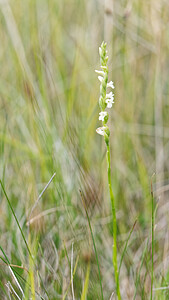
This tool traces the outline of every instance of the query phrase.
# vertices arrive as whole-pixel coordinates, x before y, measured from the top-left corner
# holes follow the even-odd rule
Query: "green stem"
[[[109,141],[106,142],[107,148],[107,163],[108,169],[107,167],[108,175],[108,181],[110,197],[112,210],[113,222],[113,252],[112,259],[114,268],[116,285],[116,290],[118,298],[118,300],[121,300],[120,290],[119,281],[118,269],[117,260],[117,225],[116,216],[115,203],[114,196],[112,188],[111,177],[111,169],[110,156],[110,152]]]

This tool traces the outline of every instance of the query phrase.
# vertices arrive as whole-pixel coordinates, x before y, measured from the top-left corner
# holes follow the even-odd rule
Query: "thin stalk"
[[[150,299],[152,300],[153,298],[153,285],[154,269],[154,197],[153,193],[152,182],[151,183],[151,198],[152,202],[151,200],[152,212],[152,217],[151,215],[152,223],[151,229],[152,233],[151,231],[152,237],[152,259],[151,257],[152,262],[151,275],[151,295]]]
[[[120,290],[119,281],[118,267],[117,260],[117,225],[116,216],[115,203],[114,196],[112,188],[111,177],[111,170],[110,155],[110,151],[109,142],[106,142],[107,148],[107,164],[108,180],[109,190],[111,203],[113,220],[113,250],[112,259],[115,273],[116,289],[118,300],[121,300]]]
[[[71,279],[68,287],[64,295],[63,296],[62,300],[65,300],[67,296],[69,289],[72,283],[72,281],[76,272],[77,267],[79,259],[79,256],[77,256],[75,265]]]

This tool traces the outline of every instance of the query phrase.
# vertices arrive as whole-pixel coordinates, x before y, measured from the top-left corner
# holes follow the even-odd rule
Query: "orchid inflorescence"
[[[110,131],[108,125],[107,127],[108,117],[109,117],[108,112],[104,109],[108,108],[107,109],[111,108],[113,103],[114,103],[114,95],[112,91],[109,91],[107,94],[107,89],[114,89],[114,85],[112,81],[108,82],[108,64],[107,66],[108,59],[106,47],[106,43],[102,41],[101,47],[99,47],[100,60],[101,66],[101,71],[96,70],[96,73],[98,73],[98,78],[100,82],[100,90],[99,105],[100,107],[99,120],[102,121],[102,127],[97,128],[96,131],[99,134],[104,136],[104,138],[106,145],[107,151],[106,155],[107,165],[108,183],[111,203],[112,210],[113,226],[113,247],[112,260],[114,268],[115,279],[116,285],[116,289],[118,300],[121,300],[120,288],[119,279],[119,274],[117,258],[117,225],[116,214],[114,194],[113,194],[111,178],[111,166],[110,147],[109,143]]]
[[[109,88],[114,89],[114,85],[112,81],[108,82],[108,68],[107,63],[108,59],[106,47],[106,43],[102,41],[101,47],[99,47],[100,61],[102,70],[95,70],[95,72],[99,74],[98,78],[101,84],[100,85],[100,91],[99,104],[101,111],[99,114],[99,118],[102,122],[103,126],[96,129],[97,133],[104,136],[106,141],[110,140],[109,139],[110,132],[108,126],[106,125],[108,121],[109,116],[107,111],[104,110],[107,108],[111,108],[113,103],[114,103],[114,95],[112,91],[108,93],[107,92],[107,88]]]

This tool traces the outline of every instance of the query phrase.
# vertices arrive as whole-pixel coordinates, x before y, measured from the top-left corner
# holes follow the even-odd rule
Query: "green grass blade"
[[[135,291],[133,300],[137,299],[136,298],[138,286],[140,278],[140,275],[143,264],[147,249],[149,241],[149,239],[148,239],[145,246],[143,253],[142,252],[142,257],[140,266],[136,280],[135,287]]]
[[[96,247],[93,233],[91,225],[90,220],[85,204],[84,198],[82,193],[80,189],[80,193],[82,201],[86,214],[89,227],[92,239],[94,249],[96,258],[97,266],[98,267],[99,281],[100,285],[101,293],[102,300],[104,299],[103,296],[102,282],[100,269],[98,257],[97,251]]]
[[[86,300],[87,299],[87,295],[89,283],[90,269],[90,262],[89,260],[87,267],[86,275],[85,280],[85,281],[81,297],[81,300]]]
[[[5,290],[4,285],[0,279],[0,287],[7,298],[8,299],[10,300],[9,295],[7,293],[6,288]],[[2,296],[2,295],[1,294],[1,296]]]
[[[26,240],[24,234],[17,218],[11,204],[6,192],[3,184],[1,180],[0,181],[0,182],[2,189],[7,201],[9,206],[16,221],[18,227],[21,233],[23,239],[25,243],[27,249],[32,260],[33,260],[33,258],[30,250]]]
[[[137,221],[136,219],[130,231],[127,239],[122,253],[120,262],[119,267],[119,274],[120,276],[120,271],[123,259],[126,251],[129,240],[135,227]]]
[[[4,260],[4,258],[0,256],[0,258],[6,265],[11,267],[12,270],[15,274],[15,276],[18,276],[24,283],[29,290],[31,287],[31,286],[24,277],[17,272],[14,268],[14,267],[10,262],[4,251],[0,245],[0,248],[5,258]],[[44,300],[44,298],[36,291],[35,290],[36,295],[40,297],[40,299]],[[45,291],[47,294],[46,290]]]

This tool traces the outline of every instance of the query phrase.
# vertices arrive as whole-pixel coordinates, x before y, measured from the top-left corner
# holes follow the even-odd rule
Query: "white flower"
[[[111,99],[106,99],[107,107],[107,108],[111,108],[113,103],[114,103],[114,102],[113,98],[109,98]]]
[[[114,103],[114,95],[111,91],[110,93],[106,94],[106,101],[105,101],[107,104],[107,108],[111,108],[113,103]]]
[[[101,66],[102,69],[106,71],[107,70],[107,66]],[[107,58],[108,58],[108,57],[107,56]]]
[[[95,71],[95,72],[103,76],[105,75],[104,71],[96,70]]]
[[[99,134],[104,136],[104,127],[100,127],[96,129],[96,132]]]
[[[114,84],[111,80],[108,84],[107,82],[107,87],[111,87],[112,89],[116,88],[114,86]]]
[[[102,110],[99,114],[99,120],[104,121],[104,118],[109,114],[107,112],[103,111]]]
[[[103,81],[103,77],[102,76],[98,76],[99,81],[102,82]]]
[[[111,91],[110,93],[106,94],[106,98],[113,98],[114,100],[114,95]]]

